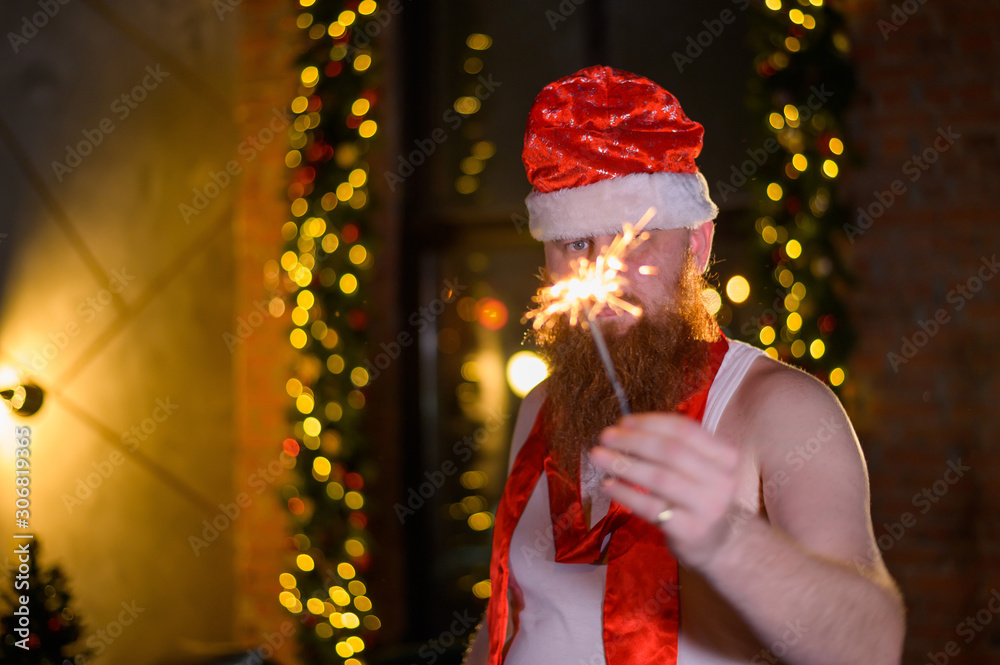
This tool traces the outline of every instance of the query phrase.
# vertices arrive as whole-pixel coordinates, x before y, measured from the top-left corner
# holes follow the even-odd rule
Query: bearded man
[[[594,260],[628,221],[636,222],[650,205],[656,209],[648,239],[626,257],[624,298],[643,308],[641,317],[606,308],[597,316],[634,415],[623,417],[589,333],[562,323],[537,339],[552,374],[525,398],[514,430],[509,475],[495,520],[488,615],[467,653],[466,663],[660,664],[699,665],[762,663],[891,665],[900,662],[905,627],[903,601],[875,546],[870,516],[867,472],[856,436],[838,400],[824,384],[744,343],[726,339],[701,300],[718,210],[694,161],[702,147],[703,127],[687,118],[674,96],[648,79],[606,67],[590,67],[549,85],[539,94],[529,114],[523,158],[533,191],[527,199],[532,235],[544,243],[546,270],[553,281],[567,274],[576,259]]]

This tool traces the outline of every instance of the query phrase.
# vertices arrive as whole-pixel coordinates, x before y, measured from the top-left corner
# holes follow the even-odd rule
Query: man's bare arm
[[[867,470],[853,428],[835,396],[815,379],[792,369],[776,366],[755,387],[756,403],[747,433],[756,438],[762,478],[772,491],[764,493],[769,523],[761,517],[730,519],[731,537],[700,570],[743,616],[767,646],[782,641],[786,662],[807,664],[863,663],[892,665],[900,662],[905,625],[902,597],[881,559],[871,527]],[[792,644],[783,641],[789,621],[796,624],[803,636]]]

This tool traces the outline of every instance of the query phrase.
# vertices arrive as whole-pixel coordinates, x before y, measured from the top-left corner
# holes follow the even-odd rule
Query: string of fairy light
[[[759,342],[770,356],[797,364],[837,387],[847,379],[844,364],[854,337],[838,294],[851,280],[839,261],[831,239],[844,218],[836,196],[837,180],[846,157],[842,115],[854,86],[853,71],[846,57],[851,49],[841,15],[821,0],[764,0],[765,9],[751,17],[751,37],[756,48],[755,75],[751,85],[750,110],[758,119],[759,141],[776,140],[779,147],[769,154],[750,183],[759,272],[750,279],[739,274],[729,278],[723,290],[731,303],[742,307],[739,333],[748,341]],[[707,298],[716,312],[723,307],[719,293]]]
[[[294,435],[283,441],[283,452],[294,461],[296,482],[283,488],[282,496],[293,519],[294,568],[280,575],[279,602],[299,620],[300,659],[307,663],[343,662],[347,665],[363,665],[365,648],[380,626],[363,579],[372,559],[364,490],[368,468],[367,447],[361,430],[368,373],[362,366],[366,357],[367,285],[373,262],[368,212],[370,207],[368,151],[380,128],[371,116],[380,102],[376,76],[378,53],[364,29],[380,7],[372,0],[358,2],[302,0],[296,21],[306,45],[302,58],[298,93],[289,106],[294,115],[285,162],[290,171],[290,216],[281,229],[288,248],[277,263],[271,261],[264,271],[279,277],[292,310],[289,343],[301,353],[286,386],[290,400]]]

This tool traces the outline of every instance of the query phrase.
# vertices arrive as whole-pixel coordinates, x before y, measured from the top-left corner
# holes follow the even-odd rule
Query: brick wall
[[[863,234],[842,242],[844,254],[861,283],[850,299],[851,314],[861,334],[849,371],[853,378],[844,396],[870,466],[875,532],[888,565],[908,598],[909,622],[905,663],[1000,663],[1000,586],[1000,455],[997,438],[1000,353],[994,336],[1000,325],[1000,279],[995,279],[991,258],[1000,254],[1000,224],[991,195],[1000,179],[1000,5],[994,1],[857,1],[848,4],[860,92],[851,121],[855,147],[865,159],[849,178],[850,203],[868,210],[873,220]]]

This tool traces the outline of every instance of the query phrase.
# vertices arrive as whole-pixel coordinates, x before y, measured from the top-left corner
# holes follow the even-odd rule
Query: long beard
[[[688,256],[677,280],[673,303],[666,309],[654,312],[644,306],[644,314],[623,332],[603,329],[611,356],[632,412],[673,411],[705,383],[709,367],[709,343],[718,339],[719,331],[713,316],[705,308],[700,294],[707,284]],[[562,318],[554,327],[536,334],[536,343],[551,372],[547,384],[548,406],[547,435],[554,459],[571,478],[578,478],[581,453],[595,444],[600,431],[620,419],[621,411],[590,332],[580,327],[571,327]],[[626,299],[636,302],[636,298],[626,295]]]

